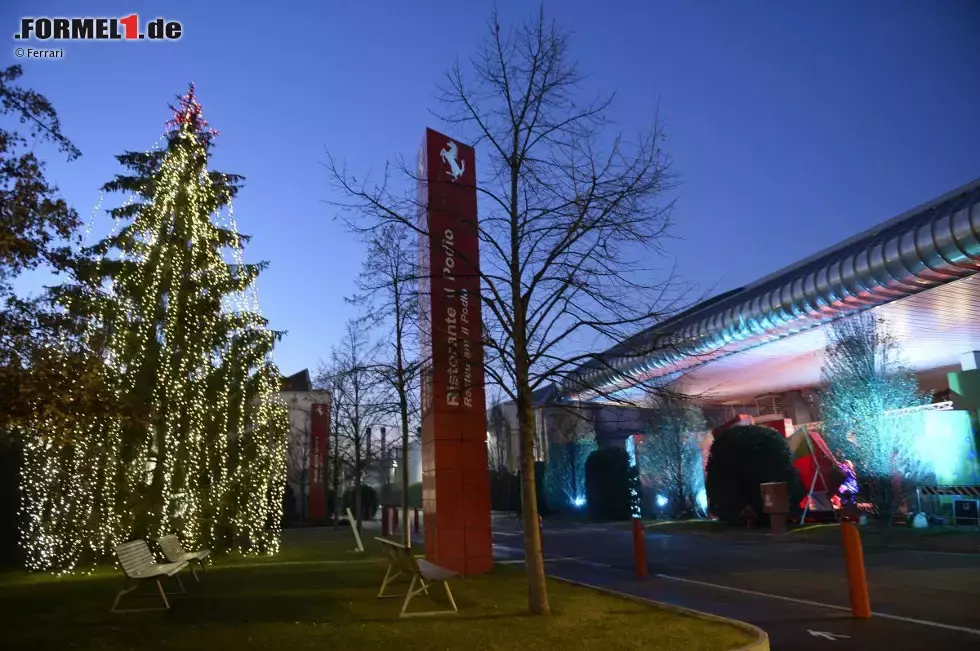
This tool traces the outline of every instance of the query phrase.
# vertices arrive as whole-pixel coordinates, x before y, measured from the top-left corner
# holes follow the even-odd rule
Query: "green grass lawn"
[[[555,581],[549,582],[553,616],[546,618],[528,616],[526,609],[526,585],[521,567],[499,567],[488,575],[455,580],[451,584],[460,614],[429,618],[399,619],[401,599],[376,599],[385,566],[376,542],[368,537],[366,554],[354,554],[351,531],[304,530],[287,532],[281,555],[268,559],[221,556],[196,585],[188,573],[183,576],[188,595],[174,595],[170,612],[108,613],[121,581],[119,572],[107,567],[87,576],[60,577],[11,573],[0,575],[0,609],[7,624],[0,639],[0,649],[207,649],[213,651],[244,648],[294,649],[299,648],[336,649],[572,649],[718,650],[735,648],[750,641],[746,634],[733,627],[697,619]],[[125,596],[120,607],[159,606],[159,598]],[[444,606],[423,595],[413,599],[410,610]],[[136,592],[150,593],[151,584]],[[429,591],[444,599],[440,589]],[[403,592],[407,584],[395,584]]]

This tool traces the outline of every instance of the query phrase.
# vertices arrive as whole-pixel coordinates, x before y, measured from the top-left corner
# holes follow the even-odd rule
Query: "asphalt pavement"
[[[950,554],[896,550],[865,550],[865,557],[873,615],[871,620],[851,619],[843,555],[838,547],[759,538],[755,542],[675,534],[659,534],[648,529],[645,535],[649,577],[643,581],[636,578],[631,532],[611,526],[545,523],[543,546],[549,575],[748,622],[768,632],[773,650],[820,649],[980,649],[980,555]],[[523,555],[520,522],[514,518],[494,517],[494,554],[502,562],[521,562]]]

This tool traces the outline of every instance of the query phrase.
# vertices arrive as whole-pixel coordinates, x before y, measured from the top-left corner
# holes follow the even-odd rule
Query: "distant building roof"
[[[307,392],[312,391],[312,385],[308,368],[303,370],[293,375],[286,377],[283,381],[281,390],[288,392]]]

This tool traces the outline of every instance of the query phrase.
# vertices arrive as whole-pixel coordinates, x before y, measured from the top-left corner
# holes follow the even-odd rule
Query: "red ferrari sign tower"
[[[475,154],[473,149],[428,128],[419,156],[420,254],[423,304],[422,315],[423,332],[422,435],[423,506],[425,522],[426,556],[437,564],[465,575],[484,573],[493,567],[492,551],[481,316]]]

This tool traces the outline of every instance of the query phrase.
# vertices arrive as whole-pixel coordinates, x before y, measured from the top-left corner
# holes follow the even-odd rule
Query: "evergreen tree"
[[[657,408],[647,427],[646,435],[638,446],[640,473],[650,478],[653,491],[656,496],[658,508],[676,518],[689,517],[697,513],[697,497],[704,486],[700,434],[708,428],[701,408],[683,400],[664,399]]]
[[[230,203],[241,187],[242,177],[207,170],[215,133],[204,119],[192,87],[175,108],[164,149],[124,153],[117,158],[129,171],[106,184],[103,191],[129,193],[130,198],[111,211],[116,226],[110,235],[85,251],[87,263],[77,265],[78,284],[61,287],[60,297],[69,310],[88,317],[87,345],[105,358],[104,381],[121,399],[145,405],[148,417],[143,421],[96,417],[60,444],[43,431],[29,448],[24,480],[28,515],[23,537],[30,567],[72,569],[79,561],[97,560],[109,553],[114,545],[129,538],[177,532],[187,545],[224,549],[235,546],[242,551],[276,551],[285,481],[285,448],[289,417],[278,396],[280,376],[270,357],[278,336],[259,313],[253,283],[265,264],[243,264],[242,246],[246,238],[236,231]]]
[[[578,508],[585,504],[585,464],[591,453],[598,449],[593,424],[588,413],[576,408],[557,408],[547,420],[549,440],[548,447],[548,458],[543,489],[550,506],[555,509]]]

